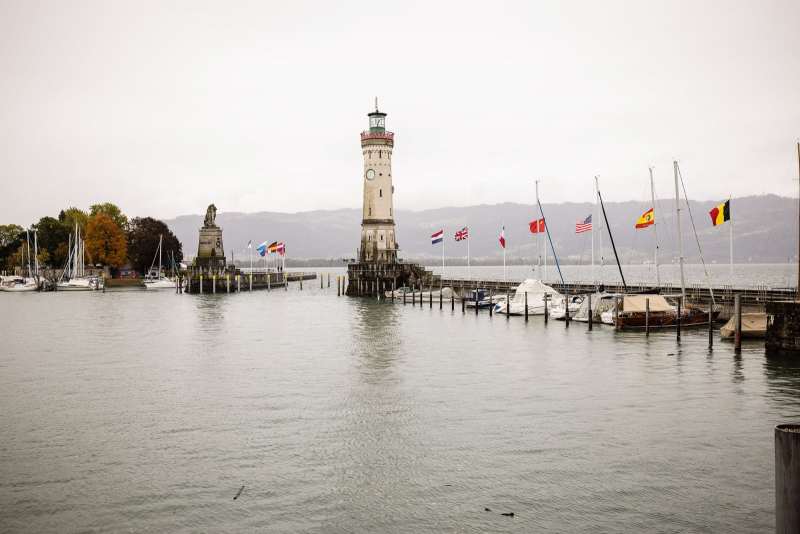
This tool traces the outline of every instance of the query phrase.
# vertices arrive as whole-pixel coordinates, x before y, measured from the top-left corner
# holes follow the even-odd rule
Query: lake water
[[[225,295],[177,295],[172,292],[0,294],[0,532],[535,532],[759,532],[774,530],[773,425],[800,420],[800,361],[765,359],[762,342],[745,343],[741,356],[719,340],[710,354],[705,332],[686,332],[679,346],[672,331],[644,337],[581,324],[499,317],[423,307],[336,296],[335,285],[320,292],[319,283],[307,282],[303,288]]]

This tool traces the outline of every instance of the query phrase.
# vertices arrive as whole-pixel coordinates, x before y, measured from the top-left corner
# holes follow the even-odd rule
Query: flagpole
[[[442,234],[442,278],[444,277],[445,273],[445,255],[444,250],[445,246],[444,231]]]
[[[595,183],[595,210],[597,215],[598,223],[600,231],[598,233],[598,250],[600,257],[600,263],[599,276],[601,284],[602,284],[604,262],[603,247],[603,243],[602,220],[600,216],[600,209],[598,201],[599,199],[599,176],[595,175],[594,179]]]
[[[733,224],[733,219],[732,214],[729,220],[730,226],[729,230],[730,238],[730,251],[729,249],[730,257],[729,275],[730,277],[730,284],[732,287],[734,283],[733,262],[733,237],[734,233]],[[731,199],[729,196],[729,214],[730,212],[730,203]]]
[[[471,279],[470,258],[470,239],[468,227],[467,225],[467,259],[468,275],[468,279]]]
[[[658,239],[657,228],[658,220],[655,215],[655,204],[654,189],[653,166],[649,167],[651,191],[651,197],[653,213],[653,224],[655,243],[654,259],[657,279],[657,286],[661,287],[658,259],[659,242]]]
[[[542,281],[547,278],[547,247],[545,241],[544,246],[544,261]],[[539,196],[538,185],[540,181],[536,180],[536,197],[537,205],[539,205],[540,211],[540,221],[542,221],[544,217],[541,209],[541,205],[539,200]],[[545,228],[547,231],[546,223],[545,221]],[[541,227],[539,230],[541,234]]]
[[[595,217],[592,217],[593,221],[592,220],[591,237],[591,271],[592,283],[594,284],[596,279],[595,274],[595,266],[594,243],[595,239],[594,237]]]
[[[248,244],[249,253],[250,273],[252,273],[253,266],[252,263],[252,242],[250,242],[249,246]]]
[[[508,281],[507,280],[506,269],[506,247],[504,242],[503,245],[503,264],[504,278],[504,282]],[[502,232],[503,238],[505,241],[504,232],[504,224],[502,228]]]

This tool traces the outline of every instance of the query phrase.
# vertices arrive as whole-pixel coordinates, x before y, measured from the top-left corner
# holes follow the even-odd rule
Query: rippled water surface
[[[336,297],[335,287],[323,291],[313,282],[284,291],[195,296],[132,291],[111,293],[0,294],[0,532],[224,531],[315,532],[607,532],[768,531],[774,528],[773,425],[800,419],[800,362],[765,359],[761,343],[746,344],[740,357],[719,340],[709,354],[705,332],[686,333],[680,346],[671,332],[644,337],[585,325],[501,317],[432,308]]]

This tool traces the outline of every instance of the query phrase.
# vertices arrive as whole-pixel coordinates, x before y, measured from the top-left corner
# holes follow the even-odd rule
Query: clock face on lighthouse
[[[373,180],[375,177],[375,173],[374,169],[368,169],[366,173],[366,176],[367,180]]]

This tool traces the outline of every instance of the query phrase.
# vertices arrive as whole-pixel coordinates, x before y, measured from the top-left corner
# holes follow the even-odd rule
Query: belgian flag
[[[730,220],[730,199],[712,209],[711,209],[709,213],[713,226],[716,226]]]

